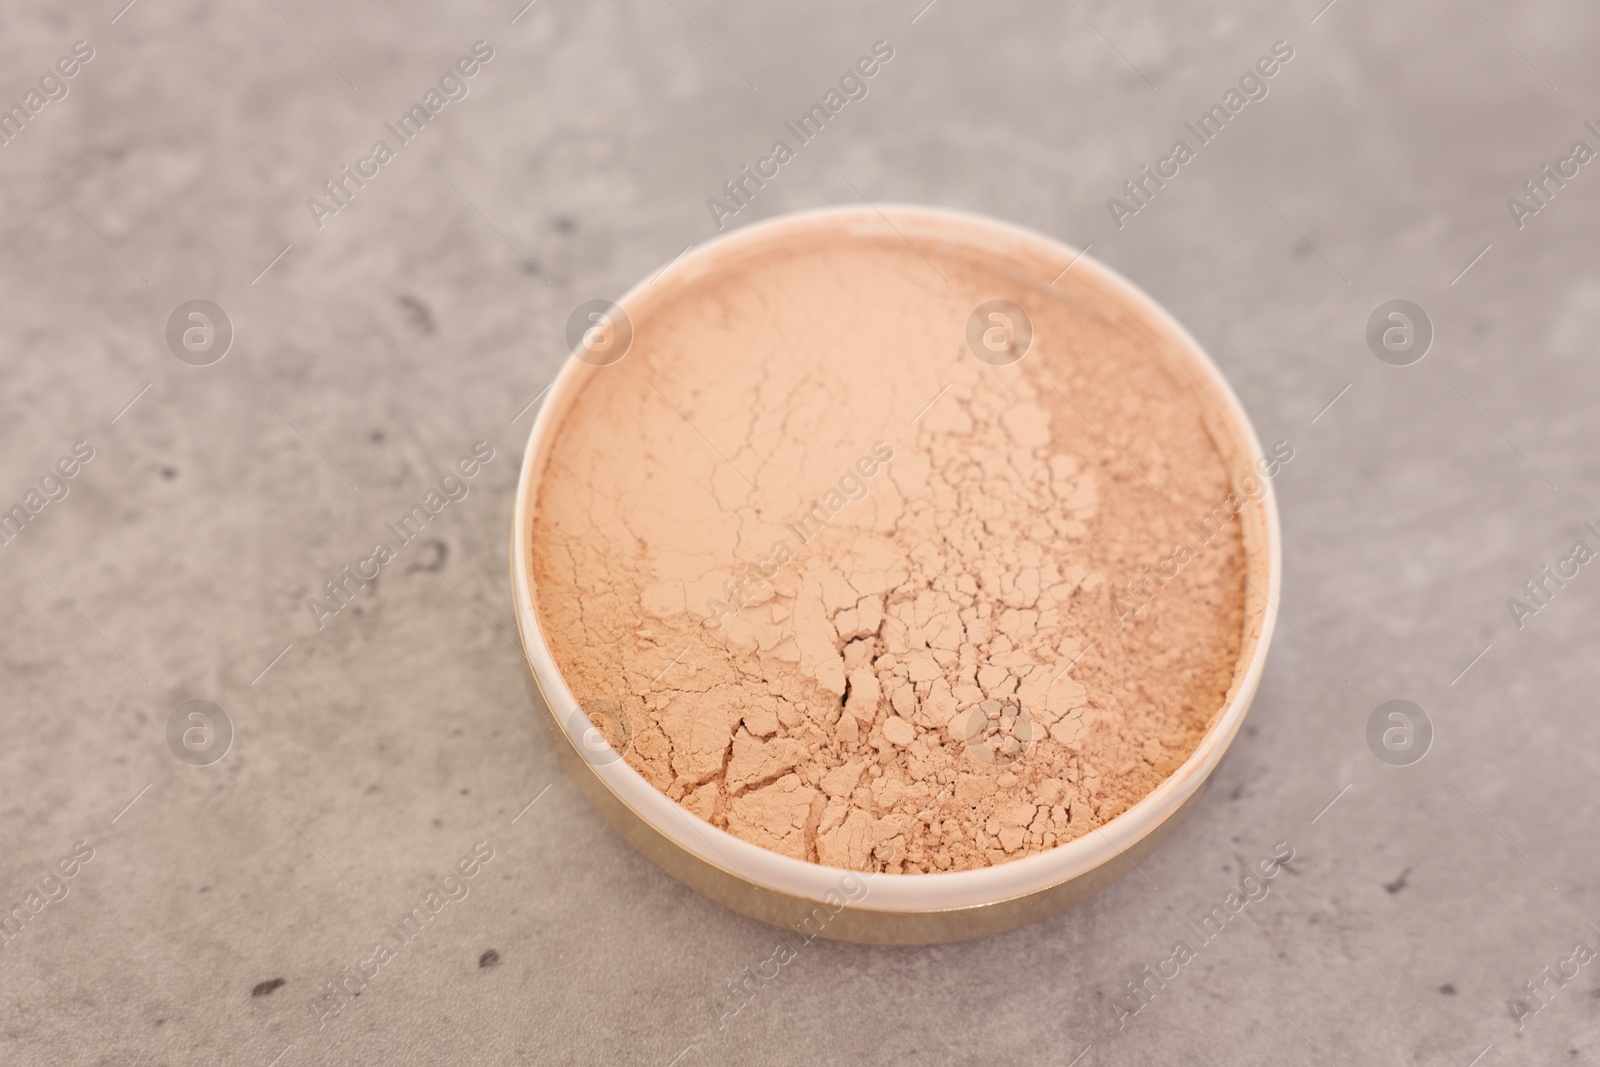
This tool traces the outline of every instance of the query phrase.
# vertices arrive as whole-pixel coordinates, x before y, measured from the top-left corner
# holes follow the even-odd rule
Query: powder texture
[[[595,373],[561,423],[537,497],[531,557],[538,613],[559,668],[581,704],[622,709],[596,723],[652,785],[704,820],[773,851],[831,866],[905,873],[964,870],[1008,861],[1080,837],[1133,805],[1184,762],[1224,702],[1239,658],[1244,616],[1244,556],[1237,521],[1208,523],[1208,538],[1168,577],[1179,532],[1226,500],[1231,482],[1194,396],[1155,354],[1148,328],[1070,274],[1057,285],[938,242],[823,235],[680,281],[635,316],[633,346],[622,361]],[[967,344],[968,321],[979,304],[1001,297],[1027,310],[1034,336],[1024,359],[1004,367],[978,360]],[[1159,593],[1131,602],[1124,593],[1161,562]]]

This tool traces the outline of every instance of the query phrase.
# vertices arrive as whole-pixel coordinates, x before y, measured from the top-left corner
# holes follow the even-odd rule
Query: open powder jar
[[[739,912],[822,936],[887,944],[945,941],[1008,929],[1068,906],[1125,873],[1177,823],[1238,729],[1263,668],[1279,581],[1277,520],[1270,479],[1293,451],[1261,449],[1234,395],[1194,340],[1142,293],[1098,263],[1041,236],[986,219],[922,207],[809,211],[737,231],[696,249],[616,302],[581,307],[568,333],[575,352],[548,393],[529,439],[513,528],[513,588],[536,695],[575,780],[616,829],[668,872]]]

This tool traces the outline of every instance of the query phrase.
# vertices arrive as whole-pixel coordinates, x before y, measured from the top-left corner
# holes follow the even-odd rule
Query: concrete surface
[[[316,5],[303,0],[101,0],[0,13],[0,101],[17,101],[81,38],[95,55],[0,153],[0,287],[5,339],[0,504],[9,510],[81,439],[95,455],[0,553],[5,744],[0,751],[0,904],[27,917],[0,951],[0,1060],[7,1064],[722,1063],[1455,1065],[1600,1063],[1600,965],[1554,980],[1577,941],[1600,949],[1594,667],[1600,582],[1586,567],[1518,630],[1505,603],[1597,521],[1600,165],[1586,166],[1519,230],[1505,202],[1600,120],[1593,6],[1481,0],[1193,3],[936,4],[713,5],[702,0],[618,4],[518,3]],[[637,857],[587,809],[543,742],[523,690],[505,577],[508,519],[529,404],[559,366],[566,315],[582,300],[615,294],[715,231],[705,201],[881,38],[894,60],[734,221],[858,197],[952,205],[1017,221],[1082,245],[1149,289],[1215,353],[1268,441],[1291,441],[1296,456],[1279,479],[1287,548],[1284,617],[1256,708],[1204,805],[1144,870],[1055,920],[981,942],[914,951],[813,943],[717,1028],[729,985],[771,955],[778,934],[697,897]],[[319,630],[305,604],[481,439],[496,456],[368,592]],[[1105,204],[1281,38],[1295,58],[1120,231]],[[306,204],[482,38],[495,57],[320,230]],[[1119,1027],[1117,999],[1281,840],[1295,851],[1288,871]],[[482,841],[494,859],[337,1014],[322,1018],[314,999]],[[1385,366],[1366,347],[1368,315],[1396,297],[1422,305],[1437,335],[1420,364]],[[223,306],[237,335],[220,363],[186,366],[163,340],[172,310],[199,297]],[[1385,766],[1365,740],[1372,710],[1399,697],[1425,708],[1436,736],[1420,764]],[[185,766],[166,741],[173,709],[196,698],[224,708],[236,735],[220,762]],[[94,856],[47,896],[28,897],[80,841]],[[1542,1010],[1518,1021],[1507,1004],[1543,981]]]

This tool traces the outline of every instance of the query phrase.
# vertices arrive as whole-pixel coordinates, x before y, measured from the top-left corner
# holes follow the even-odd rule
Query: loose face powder
[[[968,870],[1022,857],[1085,835],[1140,800],[1184,762],[1230,694],[1244,631],[1245,558],[1236,514],[1242,506],[1195,394],[1163,352],[1163,332],[1070,271],[1053,286],[997,254],[820,224],[812,234],[664,277],[635,304],[631,346],[620,361],[592,371],[558,426],[536,494],[530,562],[539,625],[570,691],[635,770],[683,808],[745,840],[786,855],[835,867],[905,873]]]

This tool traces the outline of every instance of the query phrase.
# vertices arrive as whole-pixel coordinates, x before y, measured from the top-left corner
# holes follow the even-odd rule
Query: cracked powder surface
[[[1244,554],[1237,522],[1229,522],[1135,615],[1113,595],[1169,557],[1182,529],[1228,497],[1231,481],[1196,399],[1156,355],[1153,330],[1070,274],[1054,287],[964,248],[824,232],[668,283],[634,319],[635,340],[623,360],[594,373],[561,422],[537,494],[531,555],[537,611],[558,667],[580,704],[621,708],[596,723],[647,781],[694,814],[754,844],[829,866],[906,873],[965,870],[1004,862],[1083,836],[1144,797],[1191,754],[1231,688],[1244,627]],[[975,358],[965,339],[975,307],[997,297],[1015,302],[1032,319],[1033,343],[1020,362],[996,367]]]

